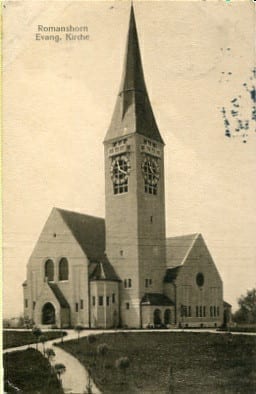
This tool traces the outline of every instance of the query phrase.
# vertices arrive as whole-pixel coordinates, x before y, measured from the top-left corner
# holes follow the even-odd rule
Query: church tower
[[[145,293],[156,293],[163,294],[163,279],[165,272],[166,259],[165,254],[165,207],[164,184],[164,143],[159,131],[153,114],[145,83],[140,52],[133,5],[131,9],[124,68],[121,84],[110,126],[104,139],[105,155],[106,226],[106,251],[108,258],[122,282],[120,284],[120,312],[121,324],[131,327],[141,327],[141,300]]]

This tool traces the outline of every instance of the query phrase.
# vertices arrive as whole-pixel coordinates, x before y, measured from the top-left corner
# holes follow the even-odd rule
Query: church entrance
[[[162,324],[161,315],[161,310],[159,309],[155,309],[154,312],[154,326],[160,326]]]
[[[46,303],[43,307],[42,312],[42,324],[48,325],[52,324],[56,324],[55,311],[55,310],[54,306],[50,303]]]

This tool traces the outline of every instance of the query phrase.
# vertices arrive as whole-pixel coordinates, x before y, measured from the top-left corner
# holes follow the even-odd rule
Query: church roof
[[[166,238],[166,254],[167,264],[167,268],[164,279],[164,283],[170,283],[174,281],[177,277],[179,273],[182,268],[182,266],[186,259],[195,242],[199,235],[198,233],[192,234],[174,237]]]
[[[61,307],[64,308],[69,308],[69,305],[65,297],[62,292],[59,288],[57,284],[49,282],[48,283],[48,284],[58,301]]]
[[[154,140],[163,143],[163,141],[157,126],[151,106],[146,87],[141,58],[136,25],[133,7],[131,5],[131,10],[124,66],[121,84],[115,107],[110,126],[104,140],[107,141],[120,137],[126,136],[130,134],[137,133]]]
[[[101,259],[104,255],[105,247],[105,221],[104,219],[75,212],[65,210],[58,208],[56,208],[60,214],[75,238],[90,261],[91,260],[97,260]]]
[[[99,281],[103,280],[110,281],[120,281],[120,279],[116,274],[113,267],[112,266],[108,260],[106,256],[104,256],[103,260],[100,261],[95,263],[95,262],[91,263],[89,267],[89,276],[91,281]]]
[[[194,234],[184,235],[182,236],[170,237],[166,239],[166,253],[167,267],[173,268],[182,265],[195,242],[199,235],[200,234],[196,233]]]
[[[144,305],[163,306],[171,306],[175,304],[166,296],[166,295],[158,293],[146,293],[143,297],[141,301],[141,304]]]

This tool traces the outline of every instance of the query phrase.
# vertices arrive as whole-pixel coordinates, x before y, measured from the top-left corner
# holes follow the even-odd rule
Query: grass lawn
[[[132,333],[124,332],[122,333],[98,335],[95,343],[89,345],[86,338],[80,339],[79,343],[75,340],[66,342],[60,346],[73,354],[87,367],[92,365],[92,376],[95,382],[103,393],[152,393],[156,394],[172,392],[179,393],[244,393],[256,393],[256,337],[250,336],[230,335],[225,333],[221,334],[178,332],[172,332]],[[126,355],[130,361],[130,366],[127,370],[126,376],[115,367],[115,360]],[[105,358],[105,374],[103,367],[102,358],[96,353],[97,345],[105,343],[111,348]]]
[[[4,385],[5,392],[12,393],[17,392],[7,382],[7,380],[13,385],[21,390],[21,392],[28,394],[33,394],[37,393],[44,394],[50,393],[55,394],[63,394],[63,391],[55,374],[51,374],[51,367],[47,359],[42,356],[41,353],[33,349],[28,349],[23,351],[18,351],[7,353],[3,355],[4,377]]]
[[[31,330],[29,331],[12,331],[4,330],[3,333],[3,349],[20,346],[33,343],[36,343],[36,339],[34,335],[32,334]],[[50,340],[61,337],[61,332],[51,331],[47,332],[43,332],[43,336],[44,335]],[[65,331],[62,335],[66,335]]]

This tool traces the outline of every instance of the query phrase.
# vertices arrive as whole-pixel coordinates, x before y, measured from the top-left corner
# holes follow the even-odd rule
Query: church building
[[[78,324],[85,327],[96,328],[128,327],[135,328],[158,327],[217,327],[223,323],[223,284],[215,264],[201,234],[192,234],[166,238],[165,223],[164,150],[164,143],[158,128],[147,92],[143,71],[133,7],[131,9],[123,76],[112,119],[104,141],[105,161],[105,193],[106,215],[105,219],[57,208],[53,208],[32,253],[27,266],[27,278],[23,284],[24,296],[24,314],[40,326],[73,327]]]

